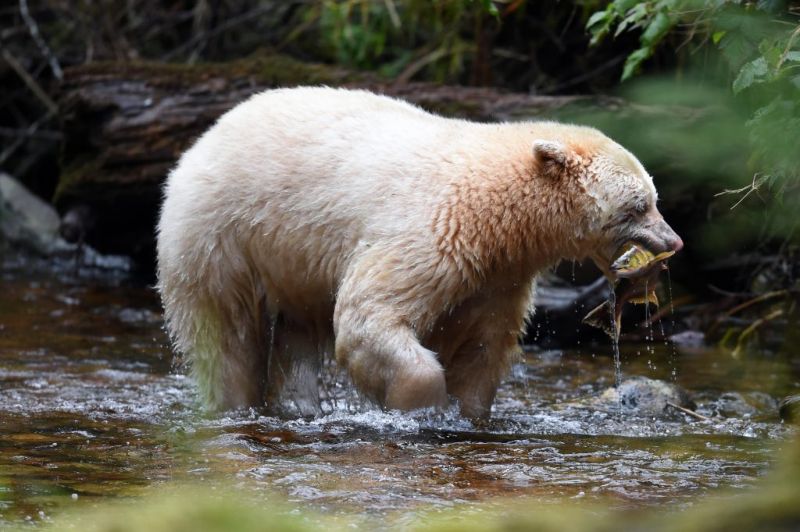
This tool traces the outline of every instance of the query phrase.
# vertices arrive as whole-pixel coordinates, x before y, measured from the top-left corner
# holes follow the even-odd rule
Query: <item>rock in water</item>
[[[798,425],[800,425],[800,394],[789,396],[782,400],[779,407],[779,413],[782,420],[787,423]]]
[[[74,270],[79,267],[86,267],[125,272],[129,271],[134,267],[130,258],[117,255],[102,255],[89,246],[69,243],[62,238],[61,233],[64,227],[56,211],[51,205],[37,197],[9,175],[0,172],[0,251],[7,249],[25,256],[36,254],[48,260],[54,266],[66,263]],[[80,243],[83,239],[83,234],[74,234],[75,240]],[[80,226],[76,230],[83,230],[87,226]],[[0,258],[7,258],[1,252]]]
[[[762,392],[727,392],[722,394],[708,405],[713,413],[720,416],[730,418],[748,418],[758,416],[767,416],[774,419],[777,402],[774,398],[767,394]]]
[[[676,411],[671,405],[676,405],[694,411],[695,405],[690,399],[687,392],[677,385],[663,381],[638,376],[624,380],[617,388],[611,387],[604,391],[596,401],[595,405],[613,409],[618,405],[627,413],[644,416],[651,416],[659,417],[675,415]]]
[[[0,173],[0,244],[9,244],[26,248],[42,255],[47,255],[60,248],[63,243],[59,236],[60,219],[54,208],[28,191],[25,187],[7,174]]]
[[[668,337],[668,340],[678,347],[691,348],[702,348],[705,344],[705,335],[702,331],[687,330],[682,332],[674,334]]]

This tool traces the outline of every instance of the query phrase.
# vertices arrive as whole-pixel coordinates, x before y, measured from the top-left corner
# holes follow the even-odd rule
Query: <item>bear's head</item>
[[[575,258],[591,257],[604,273],[608,273],[608,267],[614,257],[626,243],[633,242],[656,254],[667,251],[680,251],[684,242],[666,222],[656,207],[657,193],[651,177],[637,159],[628,151],[595,129],[572,126],[568,135],[559,135],[559,140],[535,140],[533,147],[534,155],[542,170],[556,177],[571,199]]]

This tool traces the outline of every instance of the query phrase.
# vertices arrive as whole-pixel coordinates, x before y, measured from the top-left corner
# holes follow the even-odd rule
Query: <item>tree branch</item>
[[[41,53],[47,60],[53,73],[54,77],[60,81],[63,79],[63,72],[57,59],[48,46],[41,34],[38,27],[29,10],[27,0],[19,0],[21,15],[27,26],[32,37],[39,48]]]

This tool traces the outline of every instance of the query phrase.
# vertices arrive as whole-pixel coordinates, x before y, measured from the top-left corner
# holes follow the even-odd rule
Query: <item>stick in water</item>
[[[686,414],[701,420],[706,421],[710,421],[710,418],[700,414],[694,411],[684,407],[678,405],[667,400],[666,404]]]

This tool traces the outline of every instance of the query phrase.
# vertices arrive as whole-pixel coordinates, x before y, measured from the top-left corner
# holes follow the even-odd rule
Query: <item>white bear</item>
[[[653,180],[634,156],[595,129],[549,122],[485,124],[440,117],[398,100],[361,91],[317,87],[263,91],[228,112],[188,150],[168,177],[158,230],[158,286],[164,305],[167,326],[176,349],[188,358],[207,407],[218,409],[268,404],[278,409],[288,397],[302,414],[315,414],[320,406],[316,381],[322,353],[334,345],[336,359],[349,373],[359,392],[385,408],[406,410],[447,404],[448,396],[457,399],[465,417],[487,417],[498,386],[518,350],[517,342],[531,304],[536,273],[563,259],[593,258],[603,269],[623,242],[635,240],[654,252],[680,249],[683,243],[658,213]]]

